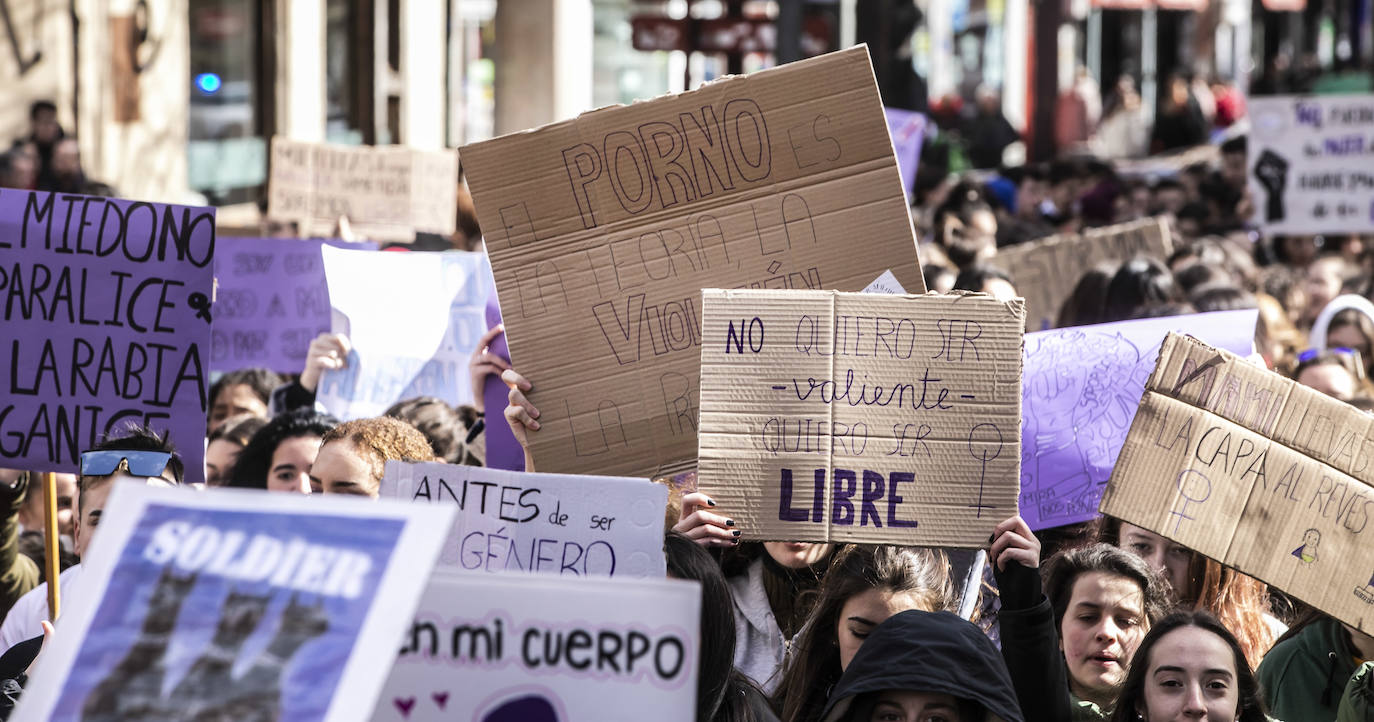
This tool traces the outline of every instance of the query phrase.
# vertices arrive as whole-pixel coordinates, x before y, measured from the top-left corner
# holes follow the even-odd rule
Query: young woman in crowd
[[[228,486],[294,493],[312,493],[309,471],[318,454],[323,436],[339,424],[335,418],[309,409],[300,409],[278,415],[252,436],[224,481]]]
[[[222,486],[228,483],[230,474],[240,455],[256,433],[266,425],[266,419],[249,414],[243,414],[226,420],[207,437],[207,444],[204,459],[206,487]]]
[[[773,722],[777,719],[762,691],[734,667],[735,623],[729,588],[716,560],[701,546],[679,533],[670,531],[665,537],[665,552],[668,577],[695,580],[701,584],[702,598],[698,659],[697,722]]]
[[[269,417],[268,402],[274,388],[282,383],[282,377],[273,371],[259,368],[247,368],[229,372],[220,377],[209,389],[210,409],[207,425],[207,433],[212,432],[230,417],[247,414],[263,418]]]
[[[1207,611],[1222,621],[1236,636],[1250,665],[1255,667],[1287,627],[1270,612],[1270,599],[1267,585],[1145,529],[1106,516],[1099,520],[1098,541],[1117,546],[1141,558],[1168,583],[1177,609]]]
[[[1116,703],[1112,722],[1171,722],[1182,719],[1195,719],[1210,722],[1266,722],[1265,708],[1256,678],[1239,643],[1226,626],[1205,611],[1175,612],[1155,625],[1140,644]]]
[[[329,430],[322,437],[318,453],[309,471],[309,482],[313,492],[378,497],[386,461],[436,461],[430,443],[421,432],[409,424],[389,416],[348,421]]]
[[[957,602],[948,559],[942,551],[910,547],[859,545],[839,550],[827,571],[814,610],[795,644],[772,703],[785,722],[817,722],[828,694],[865,640],[876,626],[900,611],[914,609],[933,612],[954,610]]]
[[[441,399],[430,396],[422,396],[397,402],[384,412],[384,416],[395,418],[410,424],[423,433],[429,442],[436,458],[447,463],[482,466],[481,449],[474,444],[470,432],[478,418],[471,407],[456,409]]]
[[[820,718],[826,722],[1019,722],[1023,720],[1006,670],[995,646],[977,626],[950,613],[909,610],[898,613],[875,627],[853,658],[831,694]]]
[[[1282,636],[1265,657],[1258,669],[1259,680],[1272,714],[1285,722],[1330,722],[1337,719],[1338,707],[1352,677],[1363,662],[1374,659],[1374,638],[1319,612],[1310,611]],[[1357,705],[1374,715],[1369,696],[1356,693],[1349,704]],[[1364,715],[1350,719],[1371,719]]]
[[[1318,314],[1310,335],[1311,347],[1318,349],[1346,348],[1359,352],[1367,380],[1374,377],[1374,304],[1364,297],[1349,294],[1336,297]]]
[[[1167,593],[1163,584],[1141,559],[1105,543],[1058,552],[1044,563],[1042,592],[1036,585],[1041,579],[1016,568],[1018,564],[1008,563],[997,567],[1003,604],[999,617],[1002,639],[1002,652],[1026,719],[1050,722],[1104,720],[1131,664],[1132,656],[1153,621],[1162,617],[1167,607]],[[1009,526],[999,528],[999,535],[1029,533]]]

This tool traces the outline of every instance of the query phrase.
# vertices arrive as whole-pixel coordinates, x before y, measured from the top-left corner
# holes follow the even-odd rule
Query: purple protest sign
[[[43,471],[76,471],[79,453],[130,422],[169,433],[186,464],[186,481],[202,481],[213,268],[216,241],[214,209],[6,189],[0,192],[0,295],[5,296],[0,354],[0,466]]]
[[[1170,331],[1193,335],[1204,342],[1244,356],[1251,354],[1257,311],[1243,310],[1151,319],[1060,329],[1026,334],[1022,394],[1023,415],[1020,514],[1034,530],[1087,521],[1096,516],[1101,496],[1124,442],[1165,335]]]
[[[926,117],[920,113],[892,108],[884,108],[885,115],[898,164],[903,187],[908,199],[912,196],[927,122]]]
[[[375,244],[347,244],[318,240],[239,238],[220,238],[214,265],[217,288],[210,366],[213,371],[227,371],[247,367],[261,367],[284,373],[300,373],[310,342],[317,334],[330,331],[331,315],[329,296],[320,249],[325,243],[359,249],[375,249]]]

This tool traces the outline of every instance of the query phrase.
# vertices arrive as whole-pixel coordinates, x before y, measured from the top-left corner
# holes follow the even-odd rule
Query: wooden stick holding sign
[[[1366,534],[1374,535],[1374,417],[1198,340],[1170,333],[1164,344],[1101,503],[1101,512],[1152,531],[1257,578],[1366,633],[1374,628],[1374,545]]]
[[[1016,514],[1020,466],[1021,371],[1024,307],[1020,299],[1004,303],[982,294],[910,295],[853,294],[823,291],[705,290],[703,300],[698,486],[738,521],[746,539],[855,542],[980,548],[999,521]]]
[[[56,622],[60,611],[60,586],[59,582],[60,570],[60,551],[56,499],[56,473],[46,471],[42,476],[42,488],[44,504],[45,558],[45,572],[47,581],[48,619]]]

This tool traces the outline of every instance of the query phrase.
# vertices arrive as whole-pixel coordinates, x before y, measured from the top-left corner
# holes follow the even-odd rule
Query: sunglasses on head
[[[161,477],[172,456],[170,452],[131,450],[99,450],[83,452],[80,457],[81,476],[107,476],[115,473],[123,462],[127,462],[127,470],[130,475],[144,477]]]
[[[1323,351],[1315,348],[1309,348],[1298,354],[1297,358],[1299,363],[1307,362],[1316,359]],[[1350,356],[1355,354],[1355,350],[1345,347],[1328,347],[1325,351],[1340,355]]]

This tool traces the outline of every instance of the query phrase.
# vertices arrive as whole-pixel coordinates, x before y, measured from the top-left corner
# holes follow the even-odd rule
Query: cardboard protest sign
[[[583,720],[691,722],[695,719],[701,595],[699,582],[684,580],[641,580],[457,575],[436,570],[371,719],[381,721],[472,720],[476,722],[567,722]]]
[[[1252,124],[1247,145],[1247,178],[1255,210],[1255,221],[1269,234],[1366,233],[1374,220],[1374,170],[1369,166],[1374,149],[1374,95],[1287,96],[1255,97],[1248,110]]]
[[[860,290],[888,268],[906,290],[924,291],[906,202],[867,52],[860,47],[708,84],[695,91],[583,114],[580,118],[462,148],[464,166],[493,264],[512,362],[534,384],[529,399],[540,411],[541,430],[530,437],[538,470],[657,477],[689,469],[695,463],[700,327],[699,291],[704,287]]]
[[[665,486],[642,479],[526,473],[472,466],[388,461],[381,485],[381,496],[430,505],[452,506],[459,510],[440,555],[440,566],[451,570],[543,573],[579,576],[663,577],[666,568],[664,554],[664,510],[669,492]]]
[[[1170,332],[1186,333],[1239,355],[1248,355],[1252,350],[1257,311],[1245,310],[1127,321],[1026,334],[1022,402],[1021,515],[1034,530],[1082,522],[1096,517],[1102,491],[1107,483],[1166,335]]]
[[[1374,417],[1226,352],[1172,333],[1163,345],[1158,362],[1102,500],[1101,511],[1164,536],[1263,581],[1367,633],[1374,628],[1374,546],[1367,535],[1374,510]]]
[[[1009,273],[1017,292],[1026,299],[1028,331],[1046,330],[1056,326],[1056,320],[1063,302],[1070,297],[1083,273],[1104,262],[1121,263],[1138,254],[1146,254],[1163,260],[1172,253],[1172,243],[1166,220],[1157,217],[1113,226],[1091,229],[1082,234],[1058,236],[999,249],[994,263]]]
[[[1021,380],[1024,313],[1020,299],[1004,303],[980,294],[905,296],[808,291],[704,291],[700,451],[698,485],[739,523],[746,539],[888,543],[929,546],[982,547],[996,523],[1016,513],[1020,456]]]
[[[455,150],[422,151],[399,146],[352,146],[306,143],[275,136],[271,143],[268,216],[274,220],[298,222],[301,235],[332,235],[341,218],[346,216],[354,232],[363,238],[411,243],[417,230],[449,235],[455,231],[458,162]]]
[[[225,719],[366,720],[384,681],[377,661],[392,658],[428,579],[441,540],[428,531],[451,520],[452,508],[337,498],[275,495],[239,490],[213,490],[196,494],[118,481],[103,512],[99,537],[84,557],[79,595],[65,596],[58,636],[46,646],[15,713],[17,719]]]
[[[316,399],[335,415],[344,420],[377,416],[397,401],[418,396],[434,396],[456,405],[471,402],[473,395],[468,367],[471,352],[485,331],[485,304],[492,285],[485,254],[453,251],[438,253],[372,253],[324,246],[322,256],[334,321],[333,331],[347,334],[352,344],[345,369],[323,373]]]
[[[216,298],[210,365],[212,370],[227,371],[245,367],[261,367],[284,373],[299,373],[303,367],[310,342],[319,334],[331,330],[331,316],[329,299],[320,248],[329,241],[267,238],[220,238],[215,260]],[[375,244],[365,243],[352,246],[359,250],[374,250]]]
[[[5,189],[0,191],[0,293],[5,299],[0,329],[0,466],[47,471],[76,472],[80,452],[94,446],[105,435],[135,422],[169,434],[186,463],[186,481],[203,481],[203,458],[211,333],[213,268],[216,245],[214,209]]]

